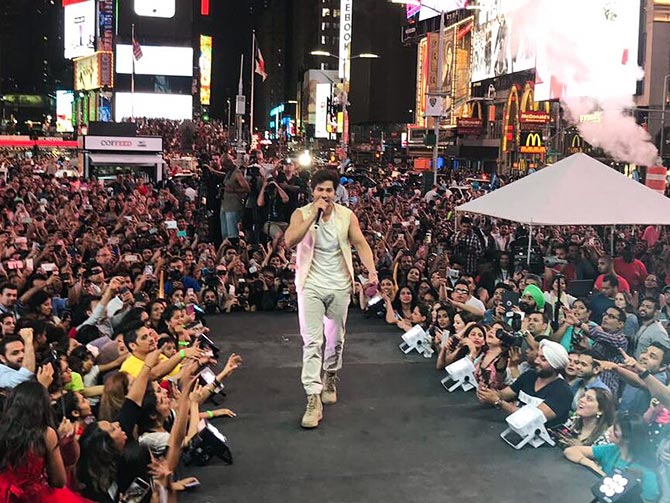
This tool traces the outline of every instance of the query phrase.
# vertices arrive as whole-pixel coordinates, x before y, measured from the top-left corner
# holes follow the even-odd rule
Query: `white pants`
[[[301,378],[306,394],[320,394],[322,390],[321,374],[322,362],[322,348],[325,334],[326,345],[323,357],[323,369],[327,372],[336,372],[342,367],[342,357],[346,328],[345,328],[350,298],[350,290],[333,290],[321,289],[317,290],[307,287],[298,296],[300,332],[303,339],[303,362]]]

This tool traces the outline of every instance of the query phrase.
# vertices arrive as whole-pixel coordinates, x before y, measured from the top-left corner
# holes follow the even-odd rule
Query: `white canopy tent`
[[[526,224],[562,226],[571,225],[670,225],[670,199],[623,175],[604,164],[582,153],[578,153],[486,195],[457,207],[455,211],[485,215]]]
[[[629,178],[600,162],[582,153],[578,153],[486,195],[457,207],[455,211],[485,215],[531,225],[670,225],[670,199]]]

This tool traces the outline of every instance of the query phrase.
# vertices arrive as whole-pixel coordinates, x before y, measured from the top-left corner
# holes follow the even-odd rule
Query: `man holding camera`
[[[372,252],[361,230],[356,215],[346,207],[334,203],[336,190],[339,183],[337,173],[331,170],[321,170],[314,173],[311,182],[314,199],[312,203],[295,211],[285,235],[285,241],[288,247],[297,246],[296,282],[298,298],[300,329],[304,344],[303,351],[302,381],[307,397],[307,407],[301,423],[303,428],[316,428],[323,416],[323,404],[334,404],[337,400],[336,388],[337,372],[341,367],[347,314],[354,279],[352,245],[356,248],[362,263],[367,268],[369,283],[377,284],[377,273]],[[321,374],[322,360],[325,373],[323,382]],[[325,335],[326,346],[323,358],[322,349]]]

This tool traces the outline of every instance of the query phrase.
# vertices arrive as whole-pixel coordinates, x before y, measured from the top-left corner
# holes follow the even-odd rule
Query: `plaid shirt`
[[[623,332],[618,332],[613,334],[605,332],[600,326],[596,325],[589,328],[589,338],[593,341],[592,348],[598,359],[621,363],[623,360],[621,355],[619,349],[627,350],[628,342],[626,337]],[[614,397],[617,397],[620,383],[620,378],[618,374],[613,371],[605,371],[600,374],[600,378],[610,389]]]
[[[454,237],[453,240],[454,256],[464,261],[464,269],[466,274],[475,275],[477,272],[478,267],[477,267],[479,258],[484,254],[484,249],[480,239],[472,230],[468,235],[464,234],[459,231]]]

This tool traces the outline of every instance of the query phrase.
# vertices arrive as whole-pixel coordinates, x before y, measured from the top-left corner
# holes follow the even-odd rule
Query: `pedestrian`
[[[334,404],[337,400],[336,387],[337,373],[341,367],[346,327],[347,312],[354,280],[354,274],[351,244],[355,247],[362,263],[367,268],[369,284],[377,284],[377,273],[372,252],[359,226],[358,218],[351,210],[333,202],[339,182],[337,172],[330,170],[319,170],[312,177],[313,202],[294,211],[284,240],[289,247],[297,246],[296,279],[300,329],[303,340],[303,352],[302,381],[307,397],[307,406],[300,425],[305,428],[316,428],[323,417],[323,404]],[[325,354],[321,358],[324,335],[326,342]],[[321,376],[322,359],[325,376]]]

